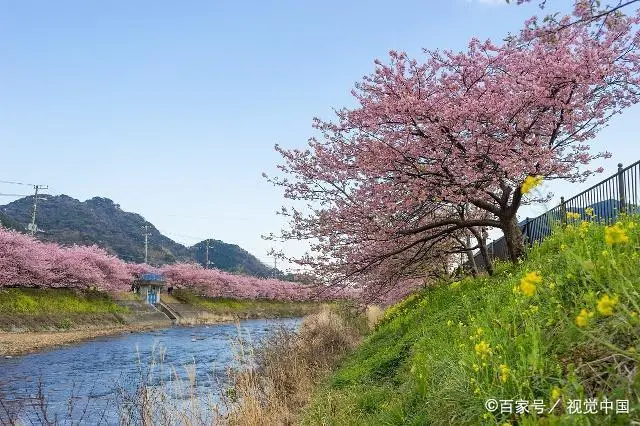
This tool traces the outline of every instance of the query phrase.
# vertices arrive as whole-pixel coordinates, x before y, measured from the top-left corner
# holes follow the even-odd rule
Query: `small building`
[[[141,275],[140,278],[134,281],[133,288],[134,293],[140,294],[148,304],[157,305],[160,301],[160,296],[161,290],[165,285],[165,281],[163,276],[159,274],[147,273]]]

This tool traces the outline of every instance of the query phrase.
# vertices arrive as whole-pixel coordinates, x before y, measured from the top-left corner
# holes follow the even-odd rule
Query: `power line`
[[[28,186],[37,186],[33,184],[19,182],[7,181],[0,180],[0,183],[9,184],[19,185]]]

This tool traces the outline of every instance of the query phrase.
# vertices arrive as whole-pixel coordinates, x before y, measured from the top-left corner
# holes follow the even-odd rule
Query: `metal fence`
[[[541,241],[551,234],[554,223],[566,224],[572,221],[580,221],[592,217],[608,225],[614,222],[620,213],[636,214],[640,212],[638,201],[640,197],[640,161],[629,166],[624,169],[622,164],[618,164],[618,172],[608,178],[567,200],[561,197],[561,203],[540,216],[532,219],[528,218],[520,224],[526,244],[530,246]],[[486,245],[490,259],[508,259],[508,252],[505,239],[502,237]],[[475,262],[480,269],[484,266],[484,260],[478,252],[475,256]]]

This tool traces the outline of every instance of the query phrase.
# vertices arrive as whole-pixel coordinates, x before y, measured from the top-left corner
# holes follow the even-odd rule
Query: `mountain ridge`
[[[38,227],[37,238],[43,241],[58,243],[64,245],[96,245],[128,262],[144,263],[144,226],[148,225],[149,240],[148,257],[150,264],[157,265],[179,262],[196,262],[204,266],[205,260],[206,242],[209,241],[209,254],[210,266],[230,272],[239,273],[261,277],[277,276],[282,277],[282,272],[266,266],[253,255],[239,246],[214,239],[206,239],[191,246],[181,244],[164,235],[140,214],[122,210],[119,205],[109,198],[95,197],[82,201],[66,195],[39,195],[36,222]],[[31,219],[34,196],[28,196],[0,206],[0,225],[25,233]]]

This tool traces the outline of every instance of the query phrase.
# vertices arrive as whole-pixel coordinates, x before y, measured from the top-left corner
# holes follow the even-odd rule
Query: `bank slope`
[[[523,424],[564,424],[575,421],[579,424],[628,424],[640,418],[638,407],[640,383],[636,374],[640,348],[640,307],[639,220],[626,218],[611,228],[592,222],[575,222],[559,231],[529,253],[527,259],[518,265],[500,264],[494,277],[466,278],[460,282],[446,283],[423,291],[390,308],[376,330],[316,394],[304,417],[307,424]],[[514,400],[502,410],[488,411],[484,405],[489,399]],[[583,414],[569,414],[570,400],[581,400]],[[586,414],[585,400],[597,397],[595,413]],[[516,400],[527,401],[529,413],[516,414]],[[624,414],[624,403],[618,406],[616,400],[629,400],[629,414]],[[543,400],[543,414],[538,414],[534,400]],[[501,413],[511,406],[514,413]],[[609,410],[605,397],[613,404]]]

